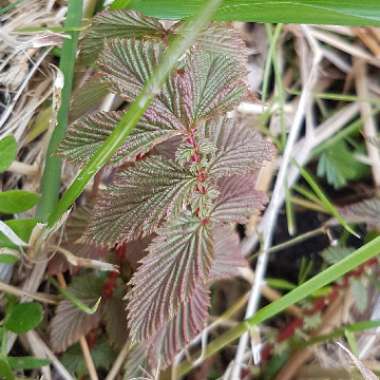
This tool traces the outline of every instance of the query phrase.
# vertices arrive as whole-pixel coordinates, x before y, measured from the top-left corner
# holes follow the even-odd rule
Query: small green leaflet
[[[342,260],[351,254],[354,250],[354,249],[350,247],[338,246],[331,246],[322,251],[321,255],[325,261],[329,264],[335,264]]]
[[[368,167],[365,165],[357,161],[352,155],[356,152],[349,149],[345,141],[340,141],[330,148],[323,151],[319,159],[317,173],[319,177],[325,177],[328,183],[338,189],[343,187],[351,180],[357,180],[363,177],[368,171]]]
[[[8,220],[3,223],[10,228],[23,242],[28,242],[33,229],[38,222],[34,219],[17,219],[13,220]],[[0,248],[11,248],[13,249],[18,248],[18,245],[12,242],[4,233],[0,232]]]
[[[7,357],[8,362],[10,366],[12,369],[21,370],[27,370],[39,368],[50,364],[50,361],[47,359],[37,358],[30,356],[21,356],[19,357]]]
[[[1,355],[0,358],[0,378],[3,380],[14,380],[15,378],[15,377],[12,372],[12,370],[8,361],[7,358]]]
[[[40,199],[39,195],[33,192],[26,191],[20,190],[11,190],[4,192],[0,192],[0,213],[7,214],[13,214],[23,212],[28,210],[35,206]]]
[[[39,325],[43,318],[43,310],[41,304],[34,302],[29,303],[22,303],[12,306],[10,312],[6,316],[4,324],[5,328],[15,333],[20,334],[25,333],[33,329]]]
[[[17,147],[16,141],[14,137],[12,135],[8,136],[7,136],[0,140],[0,173],[1,173],[8,169],[12,162],[16,159]]]

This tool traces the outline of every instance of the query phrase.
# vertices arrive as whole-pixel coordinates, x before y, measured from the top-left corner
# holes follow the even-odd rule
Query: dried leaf
[[[253,214],[263,209],[263,207],[267,200],[265,193],[255,190],[256,180],[255,175],[247,175],[243,176],[239,175],[232,175],[234,176],[224,177],[218,181],[218,186],[220,190],[220,194],[216,201],[214,208],[212,212],[212,217],[216,222],[223,223],[229,222],[245,224]]]
[[[85,313],[79,309],[73,304],[67,300],[63,300],[58,305],[50,326],[50,339],[54,352],[61,352],[74,343],[78,341],[81,336],[86,334],[93,329],[99,324],[101,318],[101,314],[99,310],[91,315]],[[93,275],[89,274],[75,277],[68,290],[85,304],[92,308],[101,295],[103,280]]]
[[[178,219],[173,220],[165,227],[161,228],[149,248],[149,254],[142,260],[141,265],[135,274],[131,282],[134,286],[128,296],[129,301],[128,308],[129,325],[133,337],[139,340],[149,340],[168,319],[172,319],[178,311],[181,303],[188,301],[194,292],[195,287],[206,283],[209,273],[213,258],[213,245],[210,226],[202,223],[199,219],[183,213]]]
[[[116,10],[114,11],[106,11],[99,13],[93,18],[91,27],[89,31],[86,35],[81,45],[81,49],[82,57],[85,63],[92,63],[100,52],[106,39],[118,37],[131,38],[155,37],[161,39],[165,34],[165,30],[159,21],[153,18],[146,17],[137,12],[128,10]]]
[[[258,132],[240,123],[235,123],[233,119],[219,118],[208,123],[205,128],[206,134],[217,149],[215,156],[211,160],[209,170],[210,174],[219,177],[234,174],[244,174],[260,168],[264,161],[271,161],[274,151],[272,144],[262,138]]]
[[[163,159],[158,156],[153,156],[120,173],[115,184],[109,187],[101,196],[95,207],[95,214],[89,226],[87,236],[98,244],[112,246],[117,243],[128,241],[152,234],[167,216],[178,213],[184,206],[194,186],[195,180],[191,173],[185,170],[173,161]]]
[[[217,281],[231,278],[239,275],[239,269],[248,266],[248,262],[242,254],[238,233],[231,228],[231,226],[219,226],[214,228],[213,234],[215,243],[215,257],[210,272],[210,281]]]
[[[176,354],[182,349],[196,336],[200,333],[205,326],[208,315],[208,310],[210,299],[208,290],[202,285],[198,285],[195,289],[190,299],[181,304],[175,317],[164,325],[156,335],[147,345],[149,349],[149,360],[153,368],[157,367],[159,363],[161,368],[165,368],[171,364]]]

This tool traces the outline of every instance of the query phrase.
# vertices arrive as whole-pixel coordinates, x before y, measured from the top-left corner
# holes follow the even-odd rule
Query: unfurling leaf
[[[138,239],[141,235],[146,236],[152,234],[163,220],[172,214],[176,214],[182,209],[189,197],[194,186],[194,178],[191,173],[185,170],[173,161],[163,159],[158,156],[153,156],[120,173],[116,183],[107,189],[102,195],[95,208],[95,214],[87,232],[87,237],[99,244],[112,246],[113,244]]]
[[[86,35],[82,43],[81,48],[84,62],[92,63],[102,49],[104,44],[104,40],[117,37],[132,38],[154,37],[161,39],[165,34],[165,30],[159,21],[155,19],[146,17],[139,13],[134,11],[129,11],[122,10],[118,11],[105,11],[97,14],[92,21],[92,26],[90,30]]]
[[[260,168],[264,161],[270,161],[273,157],[273,148],[272,144],[262,138],[259,133],[245,125],[238,123],[232,119],[222,118],[218,118],[205,125],[206,134],[211,142],[218,149],[215,155],[211,160],[209,168],[210,174],[219,177],[234,174],[244,174]]]
[[[234,222],[243,224],[247,222],[250,216],[256,212],[262,209],[267,200],[266,195],[262,192],[255,190],[256,180],[255,175],[249,174],[244,176],[240,175],[235,175],[223,178],[218,181],[220,192],[220,194],[216,201],[212,214],[212,218],[217,222],[222,223]]]
[[[206,284],[213,259],[213,244],[210,226],[201,222],[198,218],[193,217],[183,214],[158,231],[158,235],[153,241],[149,248],[149,254],[142,260],[141,265],[131,280],[133,287],[129,295],[128,313],[134,317],[129,319],[132,336],[139,340],[146,340],[151,338],[167,321],[175,316],[181,304],[188,301],[194,293],[194,289],[198,286]]]
[[[202,284],[195,288],[191,297],[180,305],[177,313],[175,317],[166,323],[147,345],[149,352],[149,359],[152,367],[156,368],[158,364],[165,369],[172,361],[177,353],[189,343],[194,338],[200,333],[205,326],[208,316],[209,298],[209,293]]]
[[[86,334],[99,324],[101,317],[101,313],[99,310],[91,315],[85,313],[68,300],[64,300],[59,303],[54,317],[51,322],[50,329],[50,340],[54,351],[61,352],[74,343],[78,341],[81,336]],[[75,277],[72,284],[68,288],[69,291],[89,307],[93,307],[96,303],[101,295],[103,280],[92,274]]]
[[[214,282],[220,280],[228,279],[239,275],[239,269],[248,266],[248,262],[241,252],[241,248],[238,233],[233,230],[230,226],[216,226],[213,232],[215,243],[215,257],[210,272],[210,281]]]
[[[0,173],[1,173],[8,169],[8,168],[11,164],[16,158],[17,152],[17,143],[15,137],[12,135],[8,135],[0,140]]]

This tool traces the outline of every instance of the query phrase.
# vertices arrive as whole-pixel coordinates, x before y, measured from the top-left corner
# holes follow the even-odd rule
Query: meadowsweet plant
[[[251,126],[240,123],[233,116],[234,107],[249,94],[246,82],[246,48],[238,32],[228,25],[211,24],[182,58],[125,144],[114,156],[109,164],[112,168],[111,182],[98,196],[82,241],[109,249],[125,247],[126,257],[132,253],[129,247],[141,239],[150,242],[129,283],[125,302],[127,310],[130,339],[142,347],[153,367],[170,365],[175,355],[204,328],[207,321],[210,302],[209,286],[215,281],[236,275],[246,263],[239,250],[238,238],[234,230],[234,223],[246,223],[251,215],[261,209],[266,201],[265,195],[255,189],[257,173],[264,161],[272,160],[273,146],[263,139]],[[182,32],[181,23],[168,25],[131,11],[106,11],[96,16],[90,29],[82,42],[80,60],[87,64],[95,63],[96,75],[84,88],[94,101],[104,95],[104,88],[118,95],[126,105],[134,99],[158,63],[171,38]],[[122,115],[122,110],[107,112],[88,112],[88,105],[85,112],[72,123],[58,152],[68,160],[80,165],[86,161],[110,134]]]

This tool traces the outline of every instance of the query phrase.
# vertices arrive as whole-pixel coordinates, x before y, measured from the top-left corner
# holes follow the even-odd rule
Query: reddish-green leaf
[[[241,252],[241,248],[238,233],[230,226],[219,226],[214,228],[213,235],[214,233],[215,249],[215,258],[210,273],[210,280],[213,281],[228,279],[239,275],[239,269],[248,266],[248,262]]]
[[[234,174],[245,174],[261,167],[264,161],[271,161],[274,152],[272,144],[262,138],[259,133],[250,127],[232,119],[223,118],[219,118],[207,124],[206,130],[210,140],[217,148],[216,155],[212,158],[209,169],[211,174],[217,177]]]
[[[147,344],[149,352],[149,357],[152,368],[156,368],[159,363],[161,368],[165,368],[171,364],[176,355],[181,349],[185,348],[188,343],[200,333],[205,326],[208,316],[209,298],[209,291],[202,285],[197,285],[189,300],[181,304],[175,317],[166,323],[159,331],[151,341]]]
[[[53,349],[57,352],[61,352],[74,343],[78,341],[81,336],[86,334],[98,325],[101,318],[101,314],[99,310],[90,315],[85,313],[68,300],[64,300],[59,303],[54,317],[51,322],[50,329],[50,338]],[[92,274],[79,276],[74,278],[73,282],[67,289],[83,303],[90,307],[94,306],[101,295],[103,280]]]
[[[223,178],[218,181],[218,186],[220,190],[220,194],[216,201],[215,206],[212,212],[212,219],[219,223],[227,223],[229,222],[246,224],[250,216],[262,209],[267,199],[265,193],[256,190],[256,179],[254,175],[249,174],[244,176],[240,175],[235,175]]]
[[[201,222],[198,218],[183,214],[161,229],[149,248],[149,254],[142,260],[141,265],[135,274],[132,280],[133,287],[129,296],[128,312],[129,323],[133,337],[139,340],[146,340],[151,338],[167,321],[176,315],[181,304],[188,301],[194,293],[194,289],[207,281],[214,254],[210,226]]]
[[[130,38],[141,38],[149,36],[150,38],[155,37],[160,39],[165,35],[165,30],[158,20],[146,17],[138,12],[132,11],[121,10],[117,11],[106,11],[99,13],[93,18],[91,27],[85,37],[81,45],[82,54],[83,58],[86,63],[92,63],[102,49],[105,39],[117,37]]]

